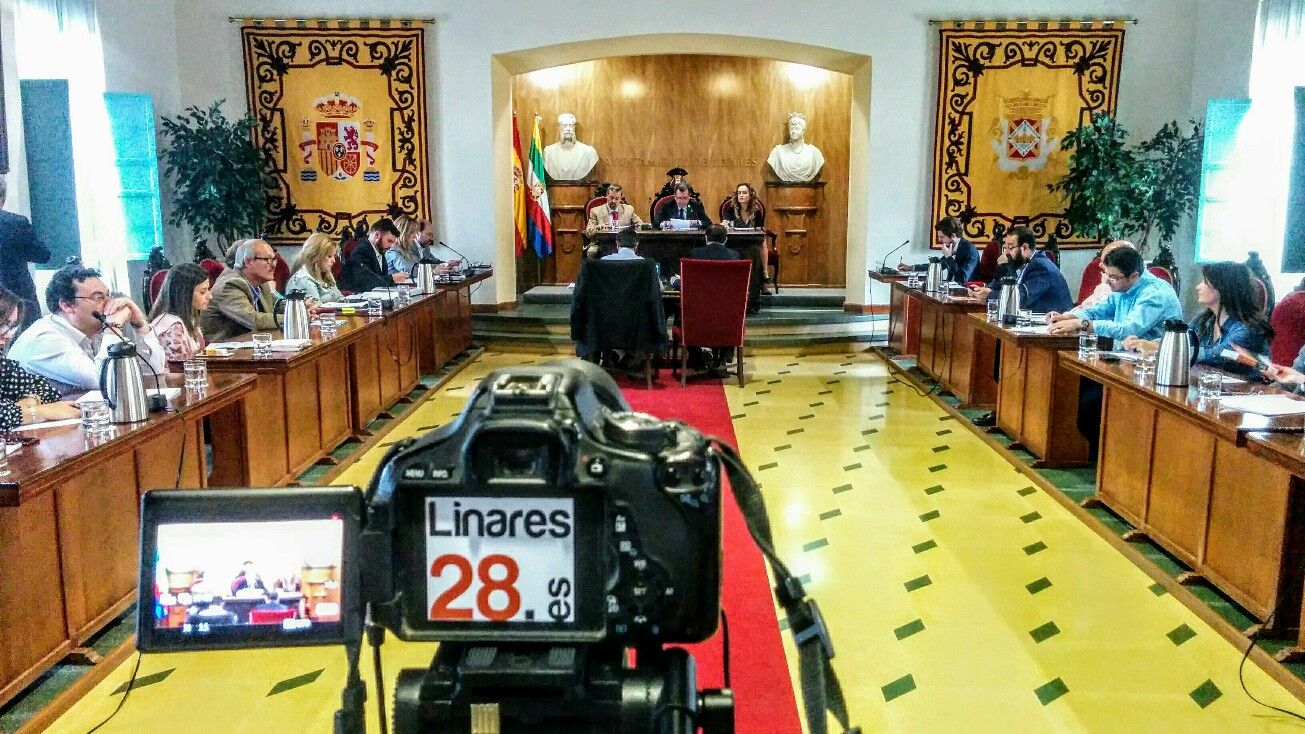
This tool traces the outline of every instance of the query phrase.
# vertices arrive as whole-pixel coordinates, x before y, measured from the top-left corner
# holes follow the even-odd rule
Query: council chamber
[[[1297,0],[1142,0],[1127,7],[1081,0],[851,4],[729,0],[709,6],[399,0],[366,10],[346,1],[0,0],[4,135],[0,172],[0,734],[167,731],[503,732],[1290,731],[1305,714],[1305,281],[1305,7]]]

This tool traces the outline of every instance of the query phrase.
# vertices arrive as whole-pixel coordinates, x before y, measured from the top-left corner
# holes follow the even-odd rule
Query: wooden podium
[[[543,283],[563,284],[574,282],[583,258],[584,234],[586,223],[585,205],[592,199],[596,183],[591,181],[553,181],[547,186],[554,228],[554,255],[549,259],[545,269]]]
[[[779,275],[782,279],[782,285],[801,285],[813,282],[809,274],[809,262],[814,244],[809,237],[812,219],[820,210],[824,181],[793,183],[777,181],[767,181],[765,185],[767,196],[765,202],[769,212],[768,225],[778,233],[777,245],[780,261]]]

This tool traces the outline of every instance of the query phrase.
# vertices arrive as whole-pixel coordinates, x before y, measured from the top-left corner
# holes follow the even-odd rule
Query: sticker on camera
[[[575,516],[573,499],[533,498],[433,497],[426,501],[427,541],[426,545],[428,620],[440,622],[517,622],[553,624],[575,622]]]

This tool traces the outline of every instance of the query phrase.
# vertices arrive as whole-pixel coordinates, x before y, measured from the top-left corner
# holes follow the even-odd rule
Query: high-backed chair
[[[980,260],[974,275],[974,280],[985,284],[992,281],[995,276],[1002,247],[1000,240],[993,240],[984,247],[980,255]]]
[[[762,274],[762,281],[770,281],[777,292],[779,291],[779,276],[780,262],[779,251],[777,247],[777,234],[768,227],[763,229],[766,243],[762,260],[764,266]],[[720,204],[718,210],[719,220],[724,221],[726,214],[726,208],[733,197],[728,195]],[[767,210],[763,201],[758,197],[757,204],[763,219],[766,215]],[[773,274],[768,276],[766,270],[767,268]]]
[[[748,294],[752,263],[746,260],[701,260],[685,258],[681,262],[681,311],[680,324],[672,328],[672,340],[680,357],[679,372],[681,386],[685,385],[688,374],[688,347],[722,348],[731,347],[735,349],[735,368],[739,386],[744,386],[744,337]]]
[[[605,203],[606,203],[606,197],[594,197],[585,204],[584,211],[584,215],[586,222],[591,211],[596,207]]]
[[[653,359],[666,349],[669,344],[661,295],[661,285],[654,260],[638,258],[623,260],[583,260],[576,279],[570,317],[571,338],[576,342],[576,355],[595,362],[607,350],[625,350],[643,355],[643,373],[647,386],[651,389],[653,378]]]
[[[1083,272],[1077,302],[1081,303],[1087,299],[1100,284],[1102,279],[1101,260],[1100,256],[1095,256],[1087,265]]]
[[[208,258],[205,258],[199,262],[200,267],[203,268],[207,275],[211,286],[225,269],[225,265],[220,261]]]
[[[674,199],[673,195],[665,195],[656,199],[655,199],[650,208],[648,222],[651,223],[655,220],[657,212],[664,203],[664,202]]]
[[[1251,276],[1254,299],[1256,304],[1262,313],[1268,305],[1268,290],[1263,280],[1257,277]]]
[[[1168,283],[1172,286],[1175,283],[1172,275],[1168,269],[1162,266],[1152,265],[1147,268],[1152,274],[1160,278]]]
[[[1270,325],[1274,334],[1271,345],[1271,358],[1275,364],[1291,366],[1305,342],[1305,291],[1297,291],[1289,294],[1277,303],[1270,317]]]
[[[149,286],[149,305],[151,309],[158,297],[167,274],[169,270],[158,270],[151,275]]]
[[[284,293],[285,286],[291,274],[290,268],[288,263],[278,252],[274,266],[274,282],[278,293]]]

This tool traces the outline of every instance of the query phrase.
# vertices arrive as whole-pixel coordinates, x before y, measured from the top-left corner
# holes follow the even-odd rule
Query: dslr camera
[[[691,656],[666,644],[700,642],[715,633],[720,616],[722,494],[720,456],[707,438],[687,425],[631,412],[611,378],[591,363],[573,360],[494,371],[479,384],[458,419],[422,437],[392,446],[368,488],[300,488],[149,492],[143,500],[141,594],[138,644],[142,651],[341,643],[348,653],[350,676],[335,723],[338,732],[362,731],[363,686],[356,670],[364,636],[378,648],[385,629],[404,640],[440,642],[429,668],[401,671],[392,700],[395,732],[732,732],[733,700],[730,690],[698,690]]]

